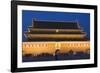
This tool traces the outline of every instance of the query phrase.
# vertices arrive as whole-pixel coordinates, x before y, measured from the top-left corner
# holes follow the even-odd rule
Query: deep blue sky
[[[24,37],[24,32],[27,31],[27,27],[32,25],[32,19],[35,18],[37,20],[43,20],[46,21],[44,20],[53,21],[78,21],[79,22],[82,29],[87,33],[87,37],[90,38],[90,14],[88,13],[76,13],[72,12],[74,13],[70,12],[55,12],[41,11],[37,11],[23,10],[22,13],[22,37],[23,41],[26,40],[25,35]]]

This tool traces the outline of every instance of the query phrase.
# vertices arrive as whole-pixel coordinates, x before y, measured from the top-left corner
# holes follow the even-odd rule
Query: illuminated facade
[[[24,42],[23,45],[23,55],[26,54],[31,54],[36,55],[44,53],[54,54],[56,50],[60,50],[60,53],[67,53],[71,51],[76,52],[80,52],[81,51],[85,53],[86,52],[87,53],[90,49],[90,45],[89,41],[83,41],[85,42],[78,41],[80,42]]]
[[[46,21],[37,21],[33,20],[32,26],[30,26],[29,25],[28,30],[29,31],[25,32],[25,37],[27,38],[27,42],[23,42],[22,46],[23,48],[23,55],[28,54],[36,55],[44,53],[46,53],[54,55],[56,50],[59,50],[60,53],[66,53],[71,51],[76,52],[83,52],[88,53],[90,50],[90,42],[88,38],[87,40],[86,34],[80,27],[78,22],[56,22],[52,21],[54,22]]]

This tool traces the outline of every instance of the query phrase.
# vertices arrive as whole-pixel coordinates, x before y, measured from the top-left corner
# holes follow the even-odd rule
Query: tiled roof
[[[64,22],[50,21],[34,21],[34,25],[33,23],[34,27],[34,28],[38,28],[45,29],[45,28],[48,29],[79,29],[78,23],[76,22]]]

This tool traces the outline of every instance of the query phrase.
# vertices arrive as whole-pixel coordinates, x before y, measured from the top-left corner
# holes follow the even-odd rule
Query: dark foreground
[[[79,53],[63,53],[65,54],[60,53],[55,55],[55,56],[48,54],[43,54],[36,56],[30,55],[26,55],[21,58],[23,58],[22,61],[25,62],[31,62],[44,61],[55,61],[59,60],[57,61],[62,60],[75,60],[88,59],[90,58],[90,54],[81,52],[77,52]]]

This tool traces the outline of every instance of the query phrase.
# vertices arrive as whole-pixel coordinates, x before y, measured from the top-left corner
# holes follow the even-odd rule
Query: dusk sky
[[[45,20],[50,21],[65,21],[63,22],[71,21],[75,22],[78,21],[79,22],[82,29],[87,33],[87,37],[90,38],[90,14],[86,13],[76,13],[72,12],[74,13],[70,12],[55,12],[41,11],[37,11],[23,10],[22,13],[22,34],[23,32],[22,38],[24,42],[26,39],[24,35],[24,32],[27,31],[28,28],[27,27],[32,25],[32,20],[33,18],[39,21],[39,20],[42,21],[42,20],[45,21]]]

